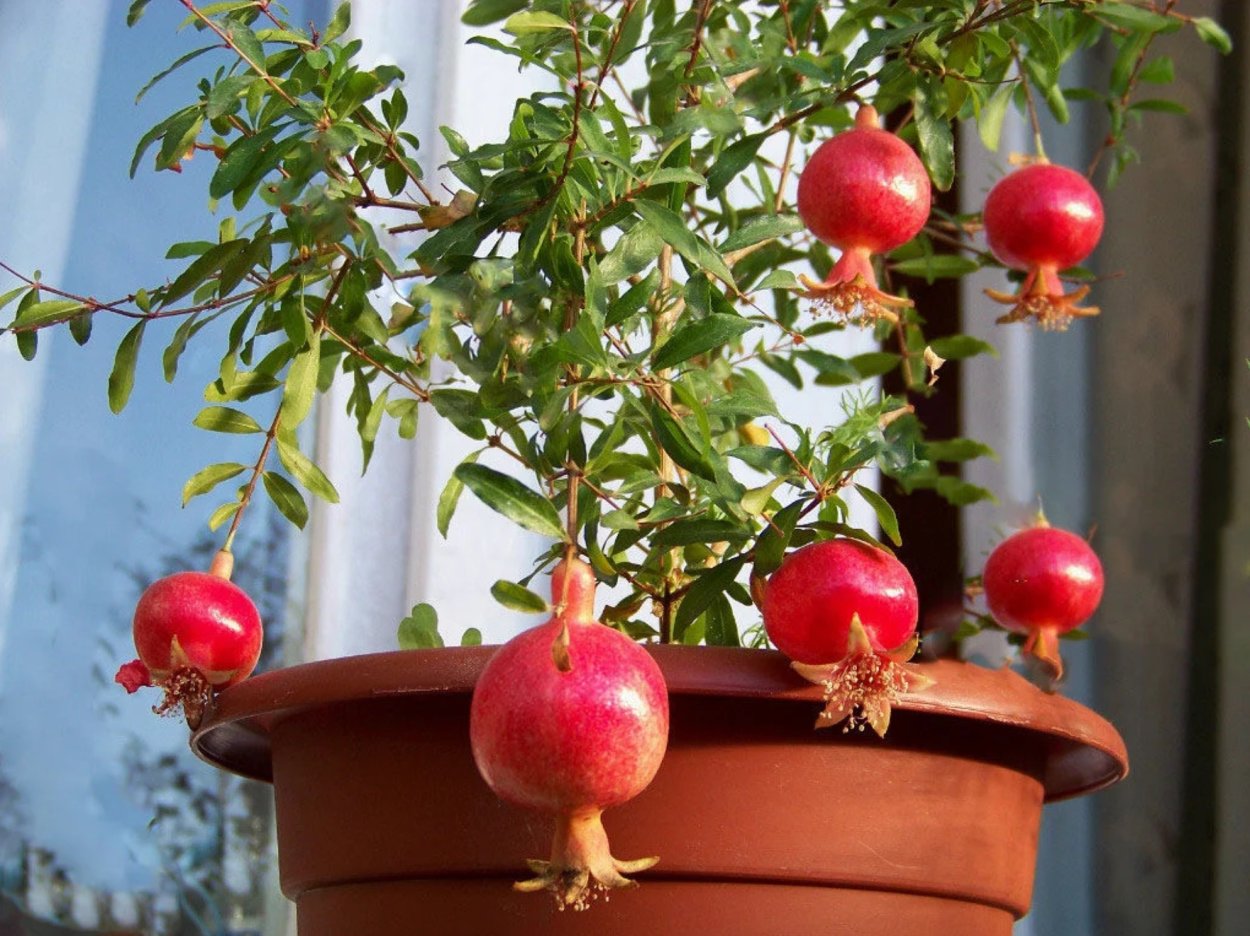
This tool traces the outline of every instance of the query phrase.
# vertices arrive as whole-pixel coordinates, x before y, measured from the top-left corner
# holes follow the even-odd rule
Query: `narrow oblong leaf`
[[[302,530],[307,522],[309,514],[307,503],[291,482],[284,477],[272,471],[265,471],[262,476],[263,483],[267,493],[279,511],[298,528]]]
[[[1195,29],[1202,40],[1224,54],[1231,53],[1233,46],[1232,39],[1227,31],[1217,22],[1209,17],[1197,17],[1191,22]]]
[[[936,188],[943,192],[949,190],[954,181],[955,169],[954,136],[950,124],[945,115],[940,85],[927,81],[917,83],[915,102],[916,126],[922,158]]]
[[[340,498],[336,488],[320,468],[300,450],[295,441],[294,434],[284,434],[278,438],[278,452],[280,461],[289,473],[310,492],[329,503],[338,503]]]
[[[566,532],[556,509],[550,501],[515,478],[485,466],[472,463],[463,463],[455,469],[455,475],[485,504],[524,528],[541,535],[560,540],[566,539]]]
[[[720,313],[716,313],[678,328],[660,348],[653,359],[652,365],[655,370],[663,370],[674,366],[695,356],[720,347],[738,338],[757,324],[738,316]]]
[[[292,430],[301,424],[311,410],[316,391],[320,362],[320,335],[316,332],[311,332],[307,346],[296,354],[289,367],[284,384],[282,403],[282,423],[285,429]]]
[[[857,483],[854,487],[874,511],[882,531],[895,546],[900,546],[902,541],[897,517],[893,508],[881,494],[873,489]]]
[[[505,31],[514,35],[523,35],[531,33],[560,29],[572,30],[571,24],[556,14],[542,11],[518,12],[507,19],[503,27]]]
[[[56,299],[32,303],[20,309],[13,323],[16,328],[37,328],[69,320],[84,310],[86,306],[79,301],[66,299]]]
[[[549,610],[549,604],[544,598],[527,588],[517,583],[502,579],[495,582],[490,589],[492,595],[500,604],[509,609],[529,613],[541,613]]]
[[[220,463],[207,466],[191,477],[184,486],[182,493],[182,503],[184,507],[195,497],[208,492],[219,484],[236,476],[245,470],[245,466],[238,463]]]
[[[134,384],[136,364],[143,333],[147,324],[146,318],[137,324],[123,337],[116,353],[113,367],[108,380],[108,394],[110,409],[115,414],[119,414],[126,406]]]
[[[262,433],[263,429],[254,418],[239,410],[223,406],[210,406],[202,410],[193,421],[194,426],[211,431],[236,434]]]

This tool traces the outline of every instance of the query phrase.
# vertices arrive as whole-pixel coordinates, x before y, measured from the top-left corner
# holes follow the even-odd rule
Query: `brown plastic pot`
[[[309,664],[260,675],[222,693],[191,741],[200,756],[229,771],[275,784],[281,888],[296,903],[300,936],[410,936],[414,934],[683,933],[891,936],[1004,936],[1029,908],[1042,803],[1091,792],[1123,779],[1128,769],[1124,743],[1109,723],[1076,702],[1037,690],[1016,674],[947,661],[924,665],[936,685],[900,701],[887,737],[812,728],[820,707],[817,689],[803,682],[771,651],[665,646],[652,648],[671,689],[672,727],[667,758],[647,792],[604,815],[614,854],[624,859],[660,854],[660,865],[638,876],[641,887],[611,894],[610,906],[560,914],[546,895],[515,893],[509,881],[525,876],[525,859],[548,855],[549,821],[499,802],[477,775],[467,740],[471,686],[494,648],[462,648],[377,654]]]

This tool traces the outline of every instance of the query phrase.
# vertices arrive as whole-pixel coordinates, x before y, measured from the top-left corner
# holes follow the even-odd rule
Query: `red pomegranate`
[[[765,629],[772,643],[792,660],[793,669],[824,688],[827,705],[817,721],[817,727],[828,727],[848,719],[844,732],[868,724],[882,737],[888,728],[891,706],[901,692],[921,690],[932,681],[905,664],[917,647],[918,595],[910,574],[894,555],[859,540],[836,539],[810,544],[789,555],[769,579],[764,592],[763,615]]]
[[[114,678],[130,693],[147,684],[164,688],[165,698],[155,710],[161,714],[181,707],[193,728],[198,722],[213,691],[239,682],[251,674],[259,658],[264,633],[258,611],[245,592],[229,580],[230,553],[219,553],[210,572],[186,571],[162,578],[145,590],[135,610],[132,633],[139,658],[123,665]]]
[[[1095,248],[1103,231],[1104,217],[1101,199],[1085,177],[1069,168],[1044,162],[1026,166],[1002,178],[990,192],[982,215],[989,244],[995,256],[1007,266],[1027,273],[1016,295],[987,290],[990,297],[1013,308],[997,322],[1002,323],[1033,319],[1045,330],[1065,330],[1073,318],[1098,315],[1099,309],[1077,305],[1090,291],[1086,286],[1066,295],[1058,271],[1082,262]]]
[[[1011,631],[1028,635],[1022,651],[1046,663],[1059,679],[1063,675],[1063,664],[1058,649],[1058,636],[1084,624],[1095,611],[1103,594],[1104,578],[1100,561],[1087,542],[1073,533],[1051,527],[1043,522],[1037,526],[1017,532],[998,545],[987,559],[983,575],[983,586],[990,612],[1000,625]]]
[[[799,176],[798,211],[807,228],[819,239],[841,250],[841,256],[823,284],[800,276],[818,307],[836,312],[848,320],[872,322],[880,318],[898,319],[892,308],[911,306],[911,301],[880,291],[870,256],[891,250],[911,240],[923,227],[930,213],[931,183],[919,157],[898,136],[881,128],[874,108],[866,104],[857,111],[855,126],[820,145]]]
[[[556,828],[550,861],[529,862],[537,877],[513,885],[521,891],[550,890],[561,908],[585,909],[598,891],[632,885],[624,875],[651,867],[659,858],[622,861],[612,857],[601,817],[603,809],[628,801],[647,787],[658,769],[666,749],[669,723],[667,688],[657,664],[639,644],[594,619],[595,574],[588,564],[570,557],[557,566],[551,579],[556,614],[547,622],[513,638],[493,656],[479,678],[472,698],[470,729],[472,749],[479,771],[493,791],[508,802],[554,815]]]

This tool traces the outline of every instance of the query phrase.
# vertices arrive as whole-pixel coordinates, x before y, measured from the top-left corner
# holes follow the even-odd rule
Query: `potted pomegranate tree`
[[[693,918],[720,932],[809,932],[1004,934],[1027,911],[1042,801],[1094,791],[1127,773],[1125,749],[1110,724],[1050,690],[1063,671],[1056,638],[1092,615],[1103,587],[1100,564],[1084,539],[1040,524],[1006,539],[984,568],[985,623],[1012,631],[1040,680],[943,659],[917,663],[919,593],[891,549],[901,535],[891,503],[863,480],[870,467],[904,493],[927,488],[959,505],[990,496],[950,469],[984,447],[926,436],[912,401],[942,391],[941,363],[990,349],[965,335],[925,336],[926,310],[906,285],[1002,266],[1017,285],[997,292],[1004,326],[1060,330],[1098,313],[1082,263],[1098,243],[1104,220],[1097,191],[1136,158],[1129,134],[1139,113],[1171,105],[1138,97],[1140,83],[1169,81],[1172,62],[1150,51],[1158,35],[1188,28],[1217,48],[1229,41],[1216,23],[1182,14],[1173,2],[873,2],[671,3],[472,0],[463,16],[493,49],[551,77],[550,90],[517,100],[509,123],[478,146],[445,127],[451,159],[434,180],[417,160],[399,69],[363,66],[346,4],[311,31],[285,21],[268,0],[206,5],[180,0],[205,44],[158,77],[207,52],[218,64],[186,103],[142,138],[133,164],[175,171],[193,154],[216,161],[208,192],[221,219],[219,241],[176,244],[177,273],[115,302],[74,295],[15,269],[5,331],[29,358],[43,329],[64,328],[86,343],[95,315],[131,317],[107,390],[115,412],[126,406],[141,345],[163,340],[167,374],[210,321],[231,323],[199,427],[256,436],[256,463],[212,463],[186,481],[185,499],[227,492],[205,519],[224,545],[209,571],[188,570],[152,585],[134,614],[138,658],[117,673],[125,688],[160,687],[163,708],[185,711],[197,752],[229,770],[275,782],[283,889],[298,902],[301,934],[409,932],[416,917],[438,932],[523,932],[567,928],[594,897],[630,888],[594,919],[596,933],[667,929]],[[334,380],[346,381],[367,464],[379,431],[413,437],[418,412],[432,410],[481,445],[449,478],[436,510],[444,533],[464,491],[552,544],[494,593],[504,605],[549,612],[549,619],[503,647],[444,648],[429,607],[400,625],[401,652],[303,665],[247,679],[259,652],[259,621],[247,596],[230,583],[232,537],[258,494],[302,527],[309,495],[336,501],[334,485],[301,448],[300,426]],[[1031,121],[1034,147],[1012,158],[978,214],[960,215],[940,206],[957,177],[956,125],[972,121],[991,151],[1011,110]],[[1039,110],[1063,123],[1071,98],[1105,103],[1110,131],[1084,172],[1047,161]],[[788,419],[769,389],[775,379],[810,388],[860,387],[824,425]],[[1112,63],[1096,88],[1066,88],[1063,66],[1089,48],[1106,48]],[[833,334],[865,329],[881,349],[846,359],[829,351]],[[876,513],[877,530],[851,524],[853,501]],[[615,805],[611,849],[599,815]],[[550,593],[530,581],[551,571]]]

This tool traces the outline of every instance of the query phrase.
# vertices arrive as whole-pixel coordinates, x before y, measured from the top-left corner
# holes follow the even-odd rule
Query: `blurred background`
[[[1241,184],[1250,96],[1241,51],[1221,60],[1187,33],[1160,40],[1175,62],[1177,83],[1165,91],[1187,105],[1187,117],[1148,113],[1134,135],[1143,158],[1106,197],[1107,233],[1096,259],[1099,318],[1059,335],[991,325],[996,312],[979,292],[1000,277],[933,289],[923,300],[934,327],[985,336],[1001,354],[943,372],[944,389],[922,415],[929,426],[989,442],[1000,460],[968,466],[968,479],[997,491],[1001,502],[957,511],[924,499],[899,503],[908,562],[920,583],[928,626],[949,627],[964,575],[978,572],[991,546],[1041,498],[1053,524],[1094,534],[1108,588],[1088,641],[1066,647],[1071,673],[1065,691],[1109,717],[1126,737],[1134,767],[1129,780],[1106,793],[1045,810],[1034,911],[1017,929],[1028,936],[1234,936],[1250,917],[1250,752],[1240,731],[1250,716],[1250,282],[1238,259],[1250,252],[1250,218]],[[126,698],[111,677],[130,656],[129,615],[147,582],[177,569],[204,567],[216,544],[204,525],[214,501],[179,502],[183,481],[210,460],[254,461],[253,443],[193,430],[203,387],[218,372],[210,341],[187,351],[174,384],[163,382],[156,345],[144,349],[131,404],[120,418],[108,413],[105,386],[123,324],[99,316],[89,346],[45,331],[35,362],[22,361],[10,337],[0,338],[0,920],[0,934],[127,933],[155,936],[287,936],[290,913],[276,886],[270,791],[202,766],[187,750],[185,725],[150,716],[151,698]],[[127,173],[135,141],[192,93],[195,64],[135,102],[135,94],[153,74],[197,43],[175,29],[185,12],[174,2],[155,2],[138,28],[125,28],[126,0],[74,4],[0,0],[0,260],[70,290],[109,299],[173,274],[167,244],[216,234],[202,200],[212,166],[202,154],[181,173]],[[452,430],[426,419],[413,446],[384,431],[367,478],[360,478],[356,432],[334,397],[322,403],[310,441],[345,503],[315,512],[304,534],[255,505],[241,531],[238,582],[257,599],[268,628],[265,666],[395,648],[395,627],[417,600],[437,607],[449,642],[470,626],[499,641],[532,621],[496,605],[488,585],[529,566],[537,544],[466,497],[445,542],[435,531],[433,503],[465,446]],[[401,64],[427,173],[445,160],[437,126],[453,125],[473,144],[491,139],[528,81],[479,47],[466,46],[458,0],[355,0],[353,29],[373,58]],[[1025,137],[1018,123],[995,155],[966,139],[959,204],[973,211]],[[1083,167],[1102,135],[1097,109],[1074,107],[1072,124],[1047,136],[1052,159]],[[1245,4],[1193,1],[1180,9],[1221,19],[1240,48],[1250,44]],[[294,21],[325,23],[330,0],[288,2]],[[811,392],[798,404],[828,409],[832,391]],[[1106,70],[1095,55],[1074,67]],[[850,335],[840,353],[863,350]]]

